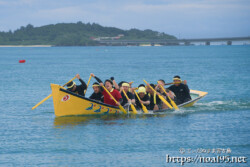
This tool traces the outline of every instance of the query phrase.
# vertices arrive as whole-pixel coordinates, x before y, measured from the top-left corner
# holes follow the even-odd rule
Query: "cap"
[[[146,91],[145,87],[139,87],[138,89],[138,93],[145,93],[146,95]]]

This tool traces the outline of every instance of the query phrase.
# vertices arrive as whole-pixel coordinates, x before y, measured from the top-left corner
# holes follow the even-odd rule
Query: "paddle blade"
[[[127,114],[127,112],[120,104],[119,106],[120,110],[124,112],[124,114]]]
[[[137,111],[134,105],[132,103],[131,105],[132,113],[135,114],[137,114]]]
[[[33,110],[39,106],[41,104],[47,100],[51,97],[52,97],[52,94],[51,94],[45,98],[33,107],[32,106],[32,110]],[[64,83],[63,87],[67,85],[67,84],[77,78],[75,77],[73,78],[65,84]]]
[[[142,108],[144,112],[144,113],[148,113],[148,110],[147,109],[143,104]]]
[[[32,106],[32,110],[33,110],[39,106],[41,104],[47,100],[51,97],[52,97],[52,94],[51,94],[45,98],[33,107]]]
[[[171,110],[173,108],[166,100],[164,97],[160,96],[159,97]]]
[[[172,99],[171,102],[171,103],[175,110],[179,110],[179,109],[176,104]]]

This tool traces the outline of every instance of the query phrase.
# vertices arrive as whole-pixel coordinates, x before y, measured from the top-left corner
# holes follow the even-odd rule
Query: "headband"
[[[126,86],[129,87],[131,86],[127,83],[123,83],[122,86]]]
[[[73,86],[77,84],[74,82],[73,83],[71,86],[68,86],[69,89],[73,87]]]

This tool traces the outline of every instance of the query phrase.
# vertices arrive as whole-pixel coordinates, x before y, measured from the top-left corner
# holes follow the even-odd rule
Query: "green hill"
[[[124,30],[113,27],[104,27],[100,25],[95,23],[91,24],[89,23],[85,24],[81,22],[75,23],[61,23],[53,25],[48,25],[39,27],[35,27],[29,24],[25,27],[22,26],[21,28],[14,31],[4,32],[0,32],[0,45],[43,45],[66,46],[83,46],[98,45],[98,41],[92,39],[97,39],[101,37],[101,39],[110,39],[111,37],[116,38],[115,40],[129,40],[164,39],[176,39],[176,37],[164,33],[160,33],[156,31],[148,30],[140,30],[136,29]]]

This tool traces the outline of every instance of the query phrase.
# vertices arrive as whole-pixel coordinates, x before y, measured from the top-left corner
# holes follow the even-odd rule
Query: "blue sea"
[[[250,148],[250,46],[169,46],[167,47],[61,47],[39,48],[30,47],[0,48],[0,166],[112,166],[133,166],[137,167],[170,166],[249,166]],[[67,117],[55,117],[52,98],[42,104],[34,110],[30,109],[36,104],[51,93],[50,82],[62,85],[75,76],[78,72],[86,83],[91,72],[103,80],[107,79],[113,76],[117,82],[122,81],[134,81],[134,87],[142,83],[144,79],[153,84],[159,79],[163,79],[167,82],[171,82],[174,75],[180,75],[182,79],[186,80],[190,89],[208,92],[207,96],[199,101],[192,107],[167,113],[133,116],[129,115],[119,116],[89,116]],[[202,163],[198,161],[181,163],[173,158],[195,158],[198,157],[207,157],[207,162]],[[224,162],[209,162],[212,158],[219,156],[224,157]],[[234,163],[228,162],[231,157],[237,157],[238,164],[234,158]],[[87,96],[92,93],[92,88],[88,87]],[[22,64],[17,62],[23,59],[27,62]],[[90,85],[96,80],[92,79]]]

